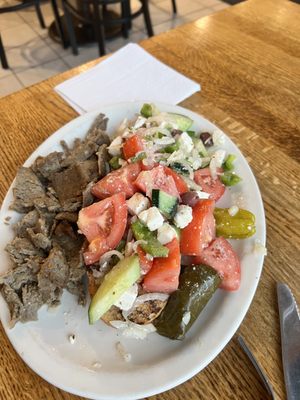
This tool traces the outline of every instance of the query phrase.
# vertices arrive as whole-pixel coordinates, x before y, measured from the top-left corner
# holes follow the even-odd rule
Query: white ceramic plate
[[[183,341],[173,341],[153,333],[144,341],[123,338],[116,330],[107,326],[101,321],[89,327],[87,316],[87,309],[77,305],[74,297],[67,293],[63,294],[62,305],[54,312],[48,312],[44,306],[39,312],[39,321],[25,324],[17,324],[11,331],[8,326],[9,316],[6,304],[0,297],[0,310],[1,320],[8,337],[15,349],[30,368],[50,383],[66,391],[92,399],[135,399],[156,394],[180,384],[193,376],[209,364],[224,347],[237,330],[249,307],[257,287],[263,264],[263,255],[255,255],[251,251],[255,238],[265,245],[265,221],[262,201],[256,181],[244,157],[228,137],[223,147],[230,153],[237,154],[236,171],[243,179],[243,183],[236,186],[222,199],[221,206],[232,206],[231,193],[241,193],[245,201],[245,206],[255,214],[257,219],[257,233],[254,237],[245,241],[232,241],[240,258],[242,267],[242,281],[239,291],[232,293],[218,290]],[[55,150],[60,150],[59,142],[62,138],[70,145],[76,137],[83,137],[98,112],[93,112],[77,118],[60,129],[45,141],[29,158],[24,165],[29,167],[38,155],[45,155]],[[8,257],[4,250],[5,246],[13,237],[12,224],[20,218],[18,214],[8,209],[12,199],[12,187],[10,187],[2,207],[0,217],[0,273],[5,272],[9,267]],[[109,132],[112,132],[125,117],[133,117],[140,109],[142,103],[138,102],[102,107],[100,111],[105,113],[109,118]],[[212,131],[217,128],[214,125],[199,115],[180,107],[158,104],[160,110],[181,113],[189,116],[195,121],[194,128]],[[116,350],[116,344],[119,340],[132,356],[131,362],[125,363]],[[76,342],[72,345],[68,339],[69,334],[76,334]],[[3,224],[6,216],[11,216],[10,226]]]

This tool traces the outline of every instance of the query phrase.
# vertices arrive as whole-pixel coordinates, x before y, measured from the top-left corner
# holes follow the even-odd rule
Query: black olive
[[[173,137],[178,136],[182,134],[182,131],[178,129],[172,129],[171,134]]]
[[[182,203],[191,207],[195,207],[193,206],[199,201],[199,197],[196,191],[189,191],[191,192],[187,192],[181,195],[181,199]]]
[[[209,147],[213,145],[212,135],[208,132],[203,132],[200,134],[200,138],[205,146]]]

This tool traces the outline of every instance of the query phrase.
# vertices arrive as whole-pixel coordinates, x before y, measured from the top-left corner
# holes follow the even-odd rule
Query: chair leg
[[[125,22],[122,25],[122,34],[124,38],[128,38],[129,36],[128,31],[130,28],[130,23],[129,25],[130,19],[130,11],[129,0],[126,0],[121,3],[121,14],[122,18],[125,18]]]
[[[69,38],[70,44],[72,49],[73,55],[78,55],[78,49],[75,32],[73,23],[72,18],[67,7],[64,2],[64,0],[62,0],[62,4],[63,8],[67,31]]]
[[[0,37],[0,56],[1,64],[4,70],[5,69],[9,69],[9,67],[6,56],[4,48],[1,37],[1,34]]]
[[[64,49],[68,47],[68,45],[64,32],[60,17],[56,0],[51,0],[51,4],[55,20],[55,22],[56,28],[58,32]]]
[[[131,1],[129,0],[126,1],[126,6],[128,10],[128,15],[131,16]],[[133,19],[129,18],[128,27],[129,31],[132,27],[132,20]]]
[[[39,0],[35,0],[35,7],[37,15],[41,28],[45,29],[46,27],[44,19],[42,14]]]
[[[174,15],[175,14],[177,14],[177,9],[176,0],[172,0],[172,6]]]
[[[105,44],[104,40],[105,34],[102,15],[100,18],[100,11],[99,7],[98,0],[93,0],[93,10],[94,28],[96,39],[98,43],[99,53],[100,57],[101,56],[105,55]],[[101,12],[103,11],[102,9]]]
[[[152,26],[150,14],[149,9],[149,5],[148,0],[140,0],[142,4],[145,23],[148,36],[149,37],[153,36],[154,34]]]

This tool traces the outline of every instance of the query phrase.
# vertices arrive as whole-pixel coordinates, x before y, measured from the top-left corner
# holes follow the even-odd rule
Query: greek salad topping
[[[173,339],[182,339],[218,287],[231,291],[239,289],[241,274],[240,261],[228,239],[243,239],[255,234],[255,216],[234,203],[228,208],[216,208],[216,203],[225,193],[226,187],[238,184],[242,180],[235,172],[235,155],[227,153],[222,146],[224,139],[222,132],[216,129],[211,132],[194,129],[192,118],[178,114],[161,112],[152,104],[144,104],[139,115],[132,121],[123,121],[108,149],[111,158],[109,162],[111,171],[92,187],[92,194],[100,200],[81,210],[79,214],[78,226],[89,242],[84,255],[86,267],[101,272],[91,275],[100,282],[89,307],[90,324],[101,318],[121,331],[124,336],[142,339],[154,331]],[[104,260],[106,275],[101,276]]]

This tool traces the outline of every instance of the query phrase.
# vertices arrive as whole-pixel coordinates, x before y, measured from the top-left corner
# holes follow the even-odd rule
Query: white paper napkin
[[[174,105],[180,102],[194,93],[200,90],[200,85],[186,77],[159,61],[138,45],[130,43],[116,52],[108,58],[87,71],[56,86],[55,90],[80,114],[98,109],[101,105],[142,100],[146,100],[150,102],[161,102]]]

